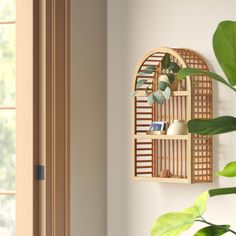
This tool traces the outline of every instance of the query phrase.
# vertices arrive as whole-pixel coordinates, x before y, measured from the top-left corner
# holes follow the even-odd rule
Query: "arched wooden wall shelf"
[[[212,83],[210,78],[202,75],[197,75],[182,81],[179,81],[177,90],[172,92],[171,98],[162,105],[154,103],[151,107],[147,102],[147,98],[144,92],[152,92],[156,90],[157,85],[152,82],[158,70],[161,66],[161,61],[167,52],[170,56],[172,61],[177,63],[183,68],[188,67],[208,70],[208,66],[202,57],[192,50],[182,48],[178,49],[162,48],[157,48],[146,54],[137,65],[132,82],[132,90],[136,92],[136,96],[134,96],[132,102],[133,106],[132,133],[134,163],[133,174],[135,179],[140,180],[153,180],[159,182],[182,183],[197,183],[212,182],[213,177],[212,150],[212,137],[188,134],[186,135],[149,135],[146,133],[152,121],[166,121],[170,123],[174,120],[183,120],[187,121],[194,118],[212,118]],[[145,75],[141,73],[148,65],[156,65],[157,71],[151,74]],[[166,178],[160,177],[162,170],[167,170],[171,172],[171,178]],[[146,79],[145,84],[138,88],[136,83],[141,79]],[[151,88],[146,90],[147,85]]]

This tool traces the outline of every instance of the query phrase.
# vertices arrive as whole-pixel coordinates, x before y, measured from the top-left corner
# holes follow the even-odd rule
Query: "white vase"
[[[170,126],[167,131],[167,135],[187,135],[188,133],[187,125],[186,125],[185,121],[181,120],[174,120],[174,121]]]

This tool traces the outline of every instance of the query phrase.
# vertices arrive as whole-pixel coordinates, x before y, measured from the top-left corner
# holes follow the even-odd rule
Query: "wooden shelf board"
[[[141,134],[137,134],[139,135],[134,135],[134,138],[137,139],[153,139],[168,140],[188,140],[189,135],[153,135]]]
[[[152,177],[146,177],[136,176],[132,178],[136,181],[150,181],[164,183],[183,183],[188,184],[192,182],[189,179],[185,178],[168,178]]]
[[[173,91],[172,94],[172,96],[186,96],[190,95],[189,91]],[[141,96],[141,97],[145,96],[145,91],[135,91],[137,92],[136,95],[137,97]]]

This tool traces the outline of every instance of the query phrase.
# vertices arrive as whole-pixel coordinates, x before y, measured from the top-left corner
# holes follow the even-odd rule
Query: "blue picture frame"
[[[163,131],[164,130],[165,122],[161,121],[155,121],[151,123],[150,128],[149,130],[152,131]]]

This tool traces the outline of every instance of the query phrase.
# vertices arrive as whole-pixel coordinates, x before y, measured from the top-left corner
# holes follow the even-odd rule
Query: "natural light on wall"
[[[15,234],[15,135],[15,108],[15,81],[16,77],[15,62],[16,47],[15,40],[15,21],[16,17],[15,8],[15,0],[0,0],[0,236],[14,236]]]

